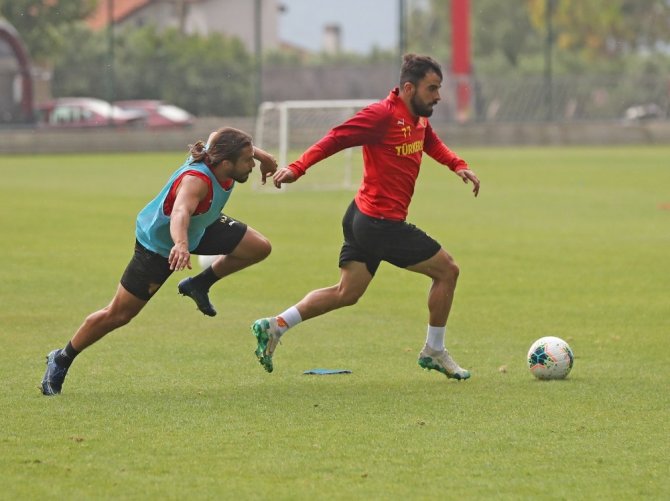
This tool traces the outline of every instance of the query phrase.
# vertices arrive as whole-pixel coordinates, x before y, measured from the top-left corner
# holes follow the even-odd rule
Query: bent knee
[[[455,279],[458,278],[458,277],[460,273],[460,269],[457,263],[451,259],[449,264],[448,266],[450,275]]]
[[[460,269],[458,265],[452,257],[448,255],[444,255],[444,259],[441,260],[439,268],[438,276],[437,278],[441,280],[454,281],[458,279],[460,273]]]
[[[268,257],[272,249],[270,241],[259,235],[251,244],[247,244],[242,250],[236,250],[236,257],[246,261],[249,263],[257,263]]]
[[[269,240],[264,237],[260,237],[256,246],[254,254],[254,258],[258,261],[263,260],[269,256],[272,250],[272,246]]]

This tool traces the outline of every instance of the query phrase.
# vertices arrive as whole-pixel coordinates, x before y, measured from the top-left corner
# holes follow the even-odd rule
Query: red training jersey
[[[371,217],[401,221],[405,220],[418,176],[423,152],[454,171],[468,169],[468,164],[447,147],[435,133],[426,117],[414,117],[399,95],[399,88],[392,90],[387,98],[364,108],[344,123],[331,129],[325,136],[303,153],[299,159],[287,167],[298,177],[304,175],[307,169],[318,162],[344,149],[355,146],[363,146],[364,169],[362,182],[355,198],[356,203],[360,211]]]

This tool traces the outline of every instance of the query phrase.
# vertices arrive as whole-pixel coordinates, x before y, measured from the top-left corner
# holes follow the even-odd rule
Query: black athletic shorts
[[[171,275],[168,259],[147,249],[136,241],[134,253],[120,280],[121,285],[132,294],[141,299],[147,301],[152,297]],[[236,248],[246,233],[247,225],[222,214],[221,218],[206,228],[205,232],[199,244],[191,253],[198,255],[213,255],[228,254]]]
[[[340,268],[348,261],[364,262],[368,270],[373,277],[381,261],[386,261],[398,267],[404,268],[424,261],[434,256],[442,248],[439,243],[414,225],[403,221],[394,221],[370,217],[362,213],[353,200],[342,219],[344,242],[340,253],[339,264]]]

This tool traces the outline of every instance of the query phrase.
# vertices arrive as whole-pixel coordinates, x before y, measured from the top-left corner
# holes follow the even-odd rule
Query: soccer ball
[[[572,368],[574,360],[574,355],[568,343],[558,337],[548,336],[539,339],[533,343],[528,352],[527,359],[529,368],[532,374],[539,379],[547,380],[550,379],[563,379],[568,375]]]
[[[215,260],[220,256],[217,255],[198,255],[198,263],[200,267],[204,270],[205,269],[212,265]]]

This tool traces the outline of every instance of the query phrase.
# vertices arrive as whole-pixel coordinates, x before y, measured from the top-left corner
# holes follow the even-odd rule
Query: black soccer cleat
[[[204,314],[212,317],[216,315],[217,313],[209,299],[208,292],[197,288],[193,285],[193,278],[187,278],[178,283],[178,290],[180,294],[187,296],[194,300],[198,309]]]
[[[68,370],[68,367],[63,367],[58,365],[55,360],[62,350],[57,349],[49,353],[47,357],[47,368],[41,384],[41,390],[43,395],[48,396],[60,395],[63,382]]]

